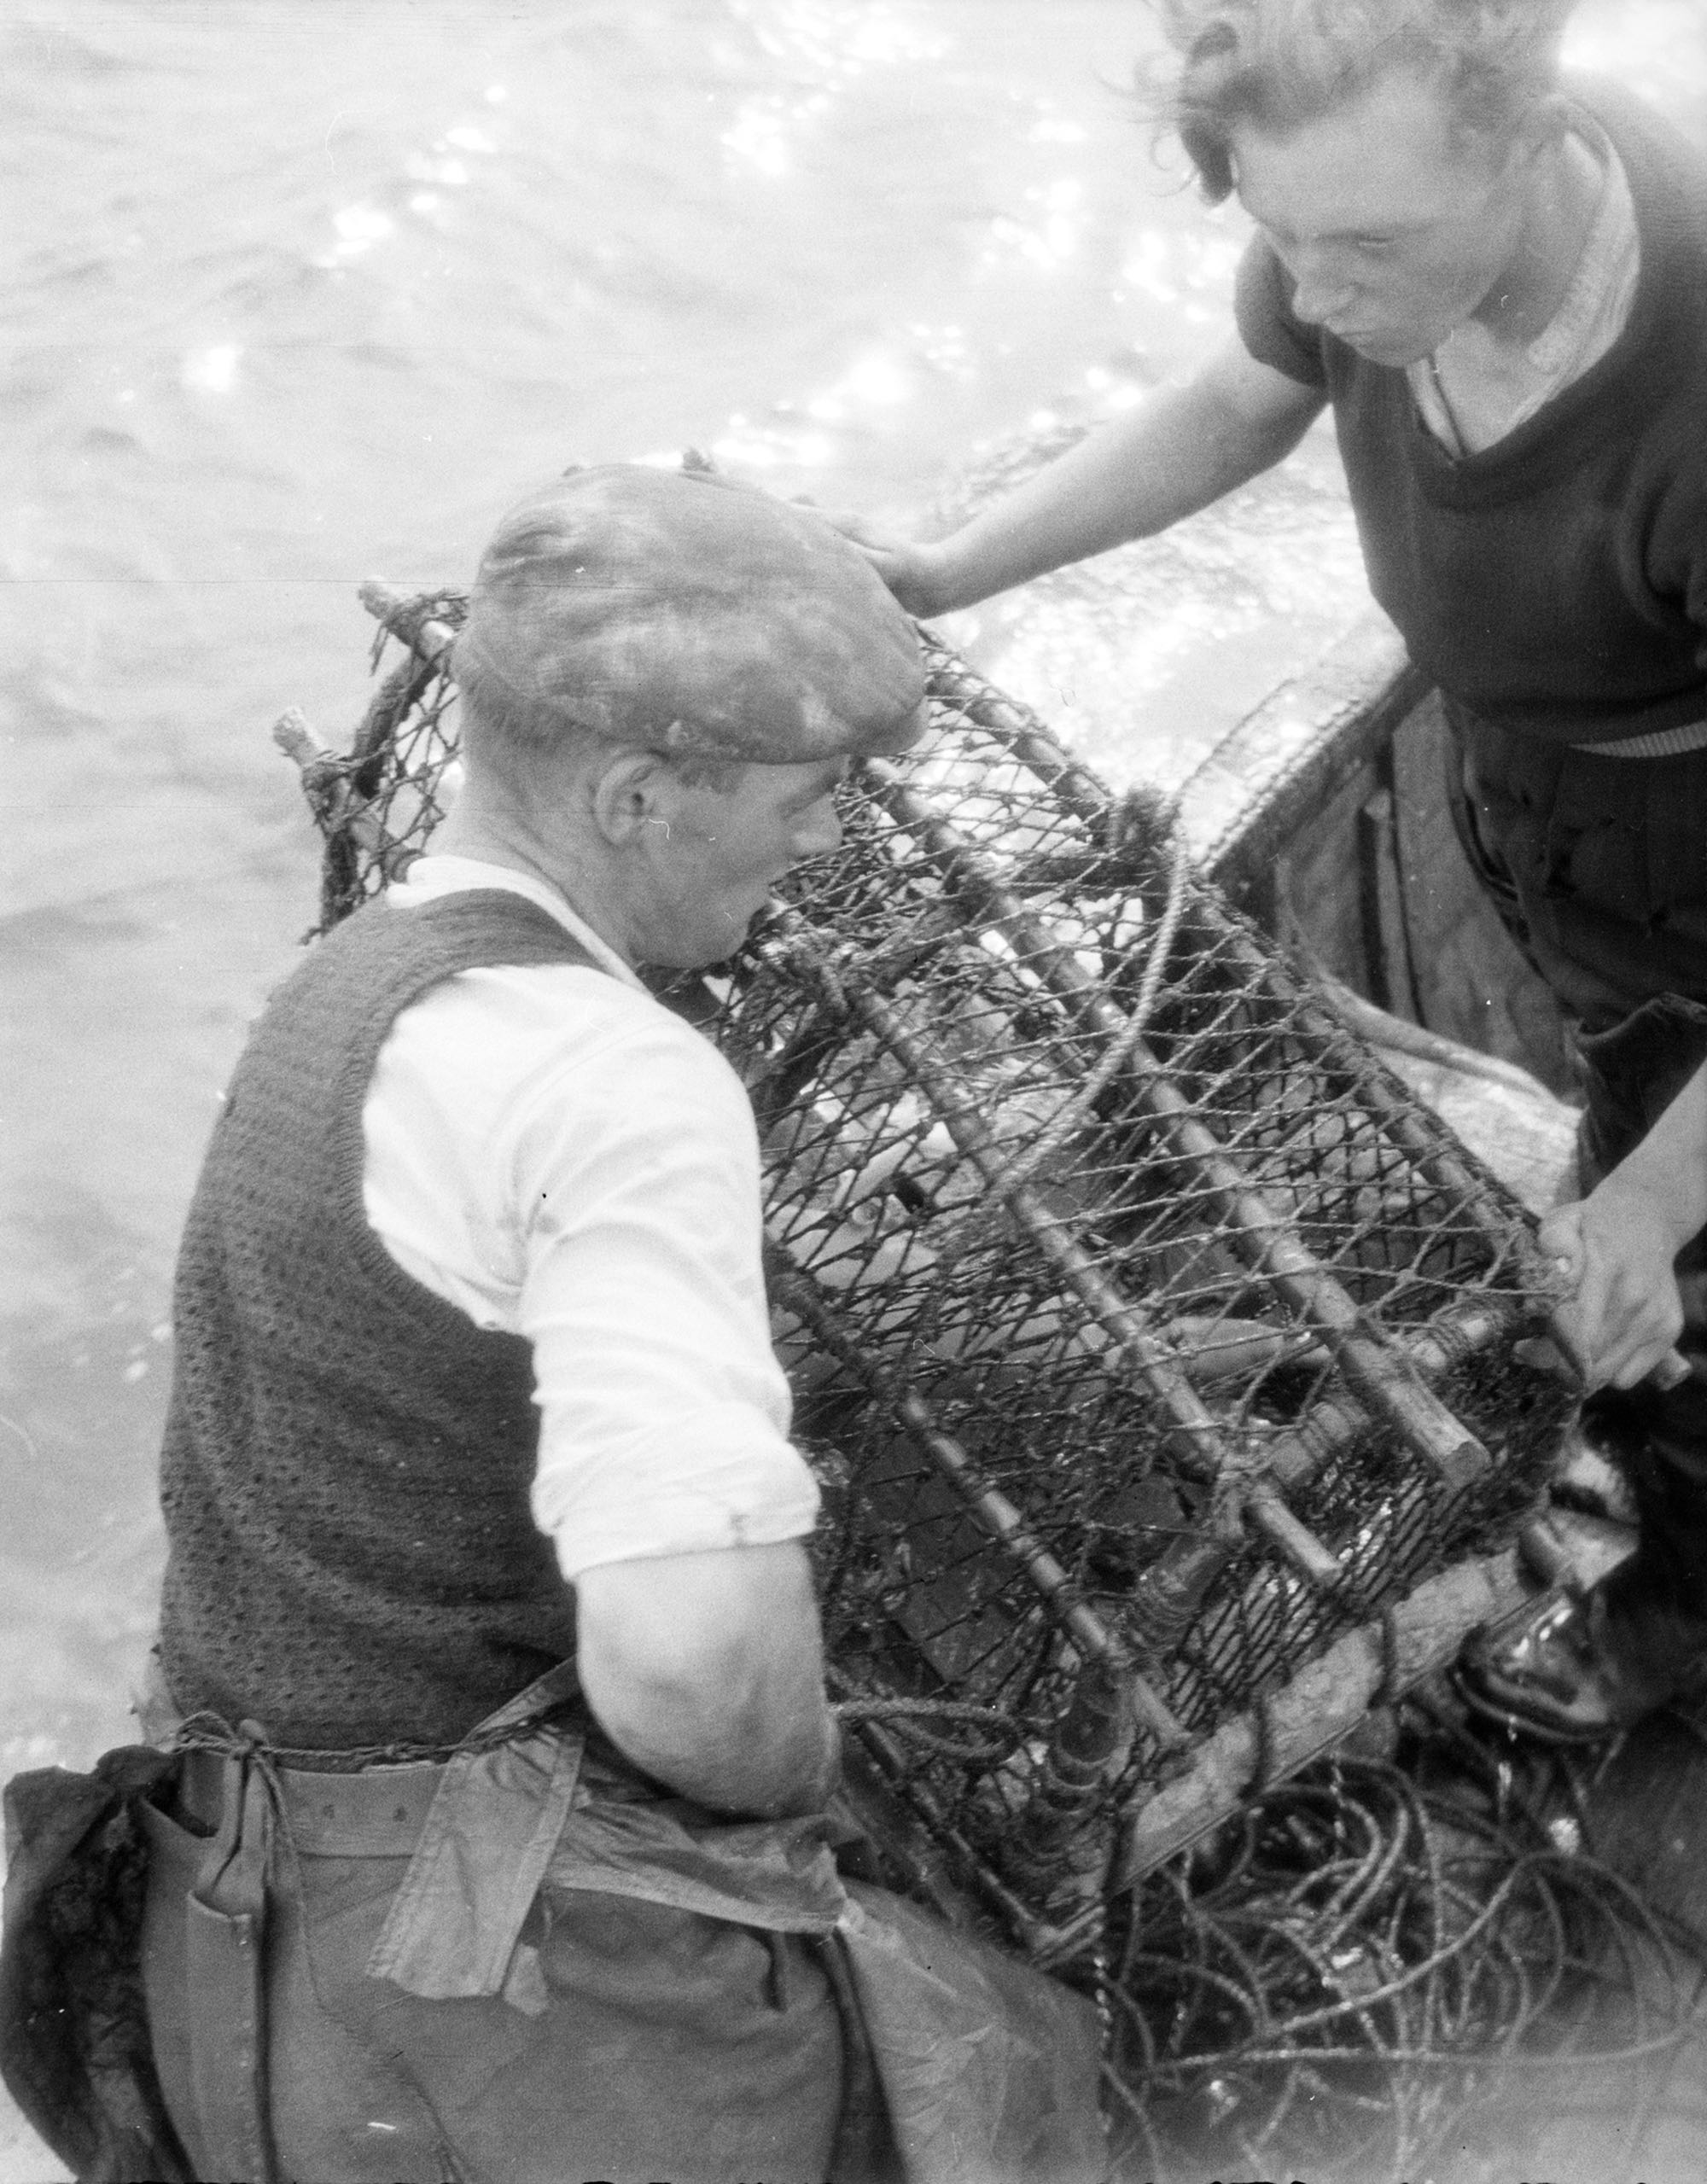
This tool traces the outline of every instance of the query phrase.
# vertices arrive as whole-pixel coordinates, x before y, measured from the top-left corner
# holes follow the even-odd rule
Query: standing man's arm
[[[1188,384],[1161,389],[1107,424],[947,539],[929,545],[888,538],[853,515],[833,514],[830,520],[863,547],[903,607],[923,618],[950,612],[1057,568],[1158,531],[1195,512],[1279,461],[1292,450],[1325,404],[1324,393],[1257,360],[1236,337]]]

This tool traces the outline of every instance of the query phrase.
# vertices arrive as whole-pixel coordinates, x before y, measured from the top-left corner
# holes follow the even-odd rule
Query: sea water
[[[154,1471],[171,1359],[170,1261],[198,1157],[243,1031],[314,915],[315,849],[293,778],[266,732],[288,703],[338,743],[360,711],[370,627],[353,589],[370,573],[415,586],[462,583],[504,505],[570,461],[669,456],[690,444],[774,489],[912,521],[952,461],[1066,403],[1113,405],[1193,366],[1224,338],[1242,217],[1206,211],[1154,144],[1127,87],[1156,33],[1137,0],[13,0],[0,14],[0,159],[6,172],[0,377],[0,702],[3,702],[4,1383],[0,1392],[0,1775],[53,1762],[80,1766],[133,1733],[126,1709],[148,1645],[162,1554]],[[1583,10],[1574,45],[1707,135],[1707,15],[1696,0],[1602,0]],[[0,2184],[46,2176],[47,2159],[0,2111]],[[1225,650],[1180,666],[1192,702],[1232,702]]]
[[[956,457],[1067,401],[1116,404],[1193,366],[1225,339],[1243,216],[1203,207],[1129,96],[1134,61],[1155,45],[1151,17],[1126,0],[120,0],[12,1],[0,22],[0,155],[7,167],[0,420],[10,476],[0,514],[0,692],[4,693],[5,1377],[0,1435],[0,1770],[90,1759],[125,1736],[162,1561],[154,1471],[170,1362],[169,1265],[198,1157],[245,1027],[314,916],[315,847],[293,778],[266,731],[288,703],[341,743],[363,705],[370,625],[353,588],[368,574],[418,587],[463,582],[498,511],[570,461],[670,457],[689,445],[772,488],[912,521]],[[1692,0],[1610,0],[1582,13],[1577,55],[1614,69],[1699,132],[1707,101],[1707,14]],[[1215,698],[1214,657],[1191,664],[1193,694]]]

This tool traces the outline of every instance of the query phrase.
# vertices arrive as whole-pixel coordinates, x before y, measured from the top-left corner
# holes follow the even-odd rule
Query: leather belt
[[[268,1772],[278,1788],[283,1825],[298,1855],[350,1857],[408,1857],[417,1846],[445,1768],[441,1762],[428,1762],[370,1768],[351,1774],[274,1768]],[[210,1830],[221,1825],[226,1764],[221,1752],[195,1748],[186,1753],[177,1795],[182,1816]]]

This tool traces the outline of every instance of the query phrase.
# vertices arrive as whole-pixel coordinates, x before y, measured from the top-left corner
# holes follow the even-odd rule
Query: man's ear
[[[648,826],[668,826],[673,813],[674,777],[667,758],[645,748],[625,748],[614,754],[597,778],[592,786],[591,809],[601,834],[612,847],[622,848],[633,843]]]

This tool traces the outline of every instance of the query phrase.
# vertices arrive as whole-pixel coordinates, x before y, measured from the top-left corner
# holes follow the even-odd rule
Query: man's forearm
[[[697,1802],[726,1811],[771,1816],[818,1809],[834,1783],[838,1743],[825,1698],[818,1614],[804,1549],[793,1541],[772,1546],[638,1560],[589,1569],[577,1581],[578,1658],[584,1692],[597,1721],[620,1750],[645,1772]]]
[[[1686,1084],[1644,1138],[1599,1186],[1600,1191],[1628,1197],[1639,1194],[1651,1208],[1653,1223],[1663,1232],[1675,1254],[1707,1226],[1707,1065],[1704,1065]]]
[[[739,1692],[656,1684],[618,1709],[607,1706],[601,1723],[627,1758],[655,1779],[713,1809],[766,1817],[819,1811],[835,1784],[839,1743],[820,1684],[779,1692],[767,1683]]]
[[[1294,446],[1320,408],[1319,399],[1236,354],[1228,354],[1186,386],[1164,388],[1107,424],[933,549],[937,612],[951,611],[1058,567],[1156,533],[1206,506],[1279,460]]]

